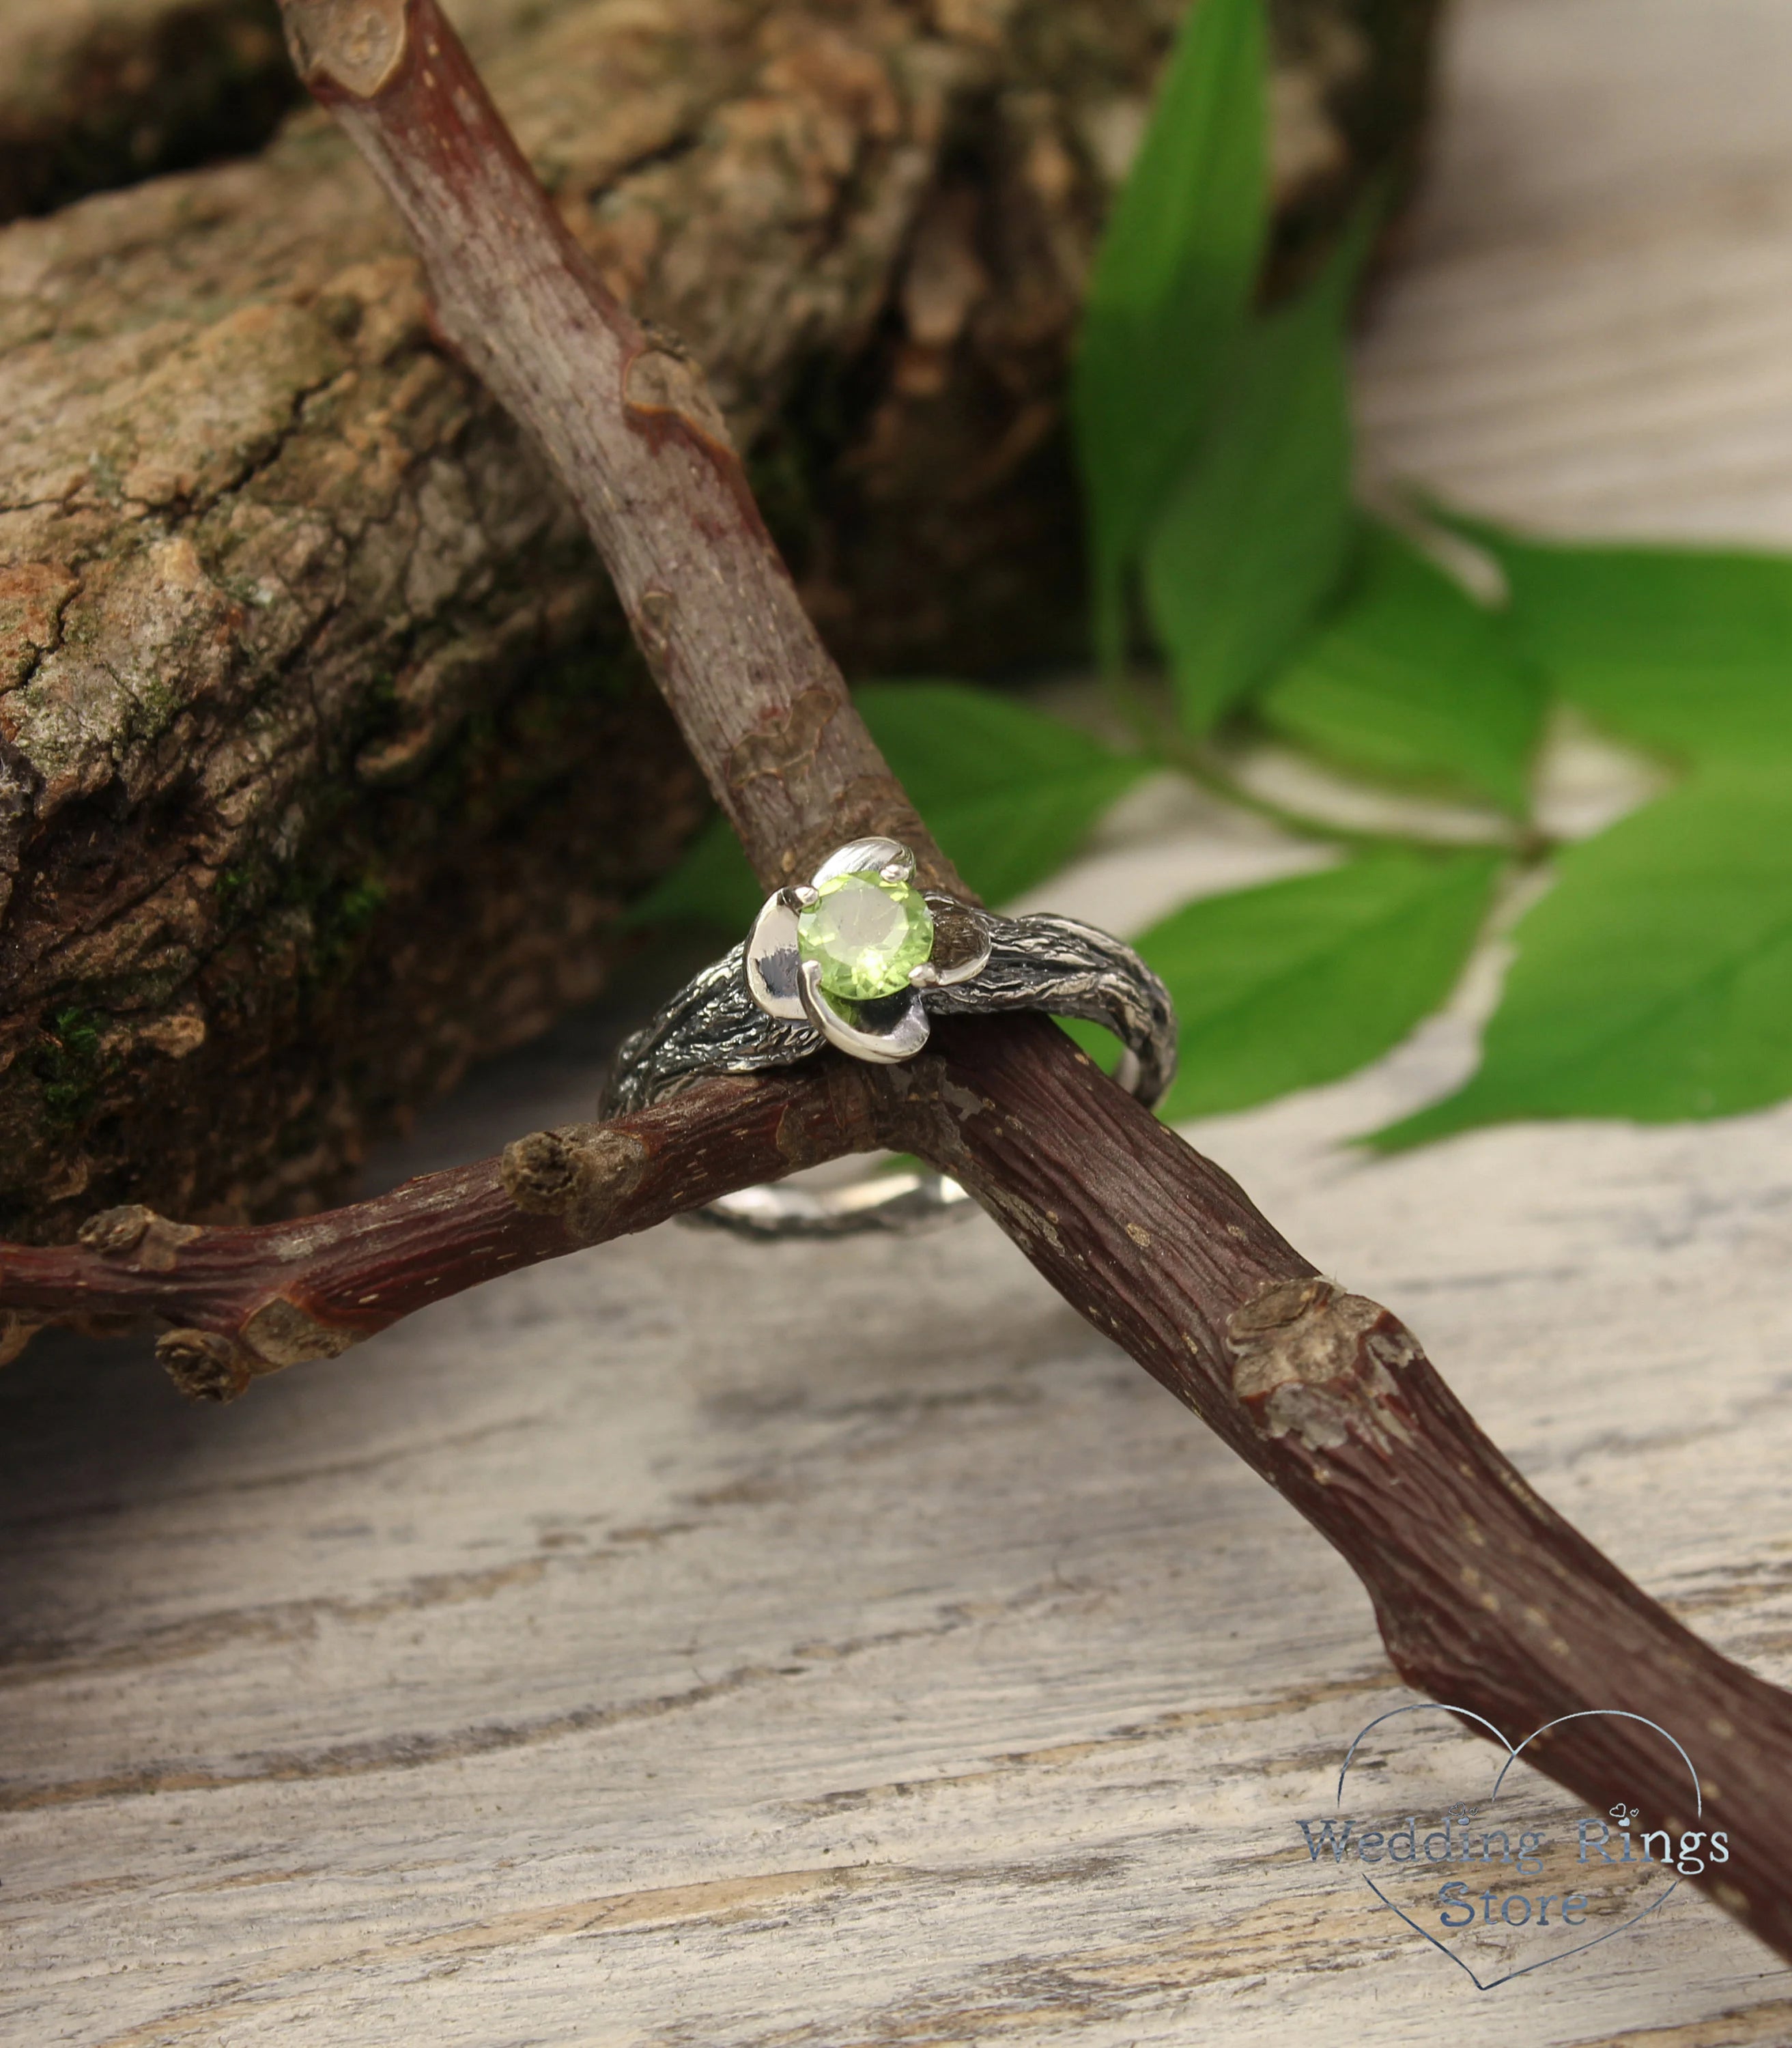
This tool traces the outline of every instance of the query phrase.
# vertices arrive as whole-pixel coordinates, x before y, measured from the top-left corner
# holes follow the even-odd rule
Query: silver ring
[[[599,1109],[603,1118],[643,1108],[712,1073],[746,1073],[794,1063],[832,1045],[858,1060],[892,1064],[913,1057],[927,1043],[931,1016],[1036,1010],[1104,1026],[1126,1048],[1117,1078],[1149,1107],[1163,1098],[1175,1076],[1177,1022],[1168,990],[1134,951],[1110,935],[1070,918],[1045,913],[1007,919],[913,884],[914,858],[908,848],[887,838],[863,838],[837,848],[805,883],[768,897],[745,942],[701,972],[617,1050]],[[694,1216],[754,1235],[832,1235],[870,1228],[902,1228],[972,1206],[962,1189],[937,1173],[874,1173],[849,1187],[820,1193],[780,1185],[747,1189],[714,1202]]]

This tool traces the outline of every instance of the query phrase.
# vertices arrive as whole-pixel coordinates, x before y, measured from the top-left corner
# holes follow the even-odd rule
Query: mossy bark
[[[363,1146],[484,1053],[520,1041],[600,986],[627,895],[670,860],[704,805],[696,778],[635,661],[590,545],[534,452],[434,338],[416,266],[365,172],[319,116],[300,114],[259,156],[107,193],[0,232],[0,1235],[52,1235],[116,1201],[199,1216],[301,1210],[339,1193]],[[529,7],[470,0],[459,10],[503,107],[576,230],[634,306],[678,332],[707,367],[810,604],[849,670],[989,669],[1080,651],[1079,538],[1059,401],[1089,253],[1181,9],[1169,0],[672,1],[650,12],[611,0]],[[1407,150],[1416,128],[1432,0],[1287,0],[1276,97],[1280,277],[1324,246],[1365,176]]]

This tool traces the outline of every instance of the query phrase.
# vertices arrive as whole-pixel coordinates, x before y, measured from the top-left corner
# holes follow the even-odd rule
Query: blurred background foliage
[[[1146,774],[1169,771],[1263,809],[1236,775],[1243,751],[1272,739],[1387,795],[1448,799],[1459,816],[1449,834],[1391,824],[1367,834],[1279,806],[1280,821],[1332,850],[1321,871],[1186,903],[1135,939],[1173,991],[1182,1023],[1181,1074],[1164,1113],[1180,1118],[1238,1109],[1349,1073],[1391,1049],[1450,996],[1475,946],[1499,925],[1511,960],[1477,1070],[1455,1093],[1369,1138],[1391,1148],[1505,1119],[1585,1115],[1655,1120],[1730,1114],[1782,1099],[1792,1079],[1792,560],[1731,551],[1542,544],[1417,498],[1364,508],[1352,499],[1347,328],[1354,285],[1379,223],[1373,201],[1321,273],[1266,312],[1255,299],[1268,226],[1263,0],[1206,0],[1188,16],[1146,136],[1099,251],[1072,380],[1072,407],[1087,518],[1095,644],[1117,745],[1010,696],[955,681],[870,685],[858,696],[874,734],[969,884],[995,904],[1035,889],[1074,856],[1114,801]],[[1586,840],[1557,841],[1535,816],[1538,758],[1552,731],[1575,716],[1654,763],[1662,793]],[[740,930],[759,892],[719,819],[635,914]]]

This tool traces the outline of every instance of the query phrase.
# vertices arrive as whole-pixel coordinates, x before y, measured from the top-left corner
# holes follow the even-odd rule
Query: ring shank
[[[1049,913],[1007,919],[929,891],[927,900],[942,913],[975,922],[988,945],[988,960],[972,978],[926,991],[929,1014],[1001,1014],[1026,1009],[1098,1023],[1126,1048],[1116,1078],[1149,1107],[1163,1099],[1175,1075],[1176,1031],[1173,1007],[1164,984],[1130,947],[1096,928]],[[599,1110],[605,1118],[642,1107],[715,1072],[749,1072],[791,1064],[821,1049],[824,1040],[810,1026],[768,1016],[748,992],[742,946],[703,972],[618,1050]],[[954,1181],[925,1169],[874,1172],[847,1187],[821,1190],[781,1183],[738,1191],[688,1217],[758,1237],[842,1235],[876,1228],[908,1228],[942,1214],[969,1213],[972,1200]]]
[[[817,1191],[782,1182],[743,1189],[685,1214],[680,1220],[717,1227],[753,1237],[834,1238],[876,1229],[909,1230],[941,1216],[971,1213],[976,1204],[958,1182],[930,1169],[919,1168],[868,1173],[844,1187]]]

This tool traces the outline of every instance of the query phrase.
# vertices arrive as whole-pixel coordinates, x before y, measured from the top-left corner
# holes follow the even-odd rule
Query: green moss
[[[92,1108],[99,1087],[111,1067],[100,1051],[104,1019],[99,1013],[72,1006],[56,1009],[47,1018],[29,1057],[46,1116],[53,1128],[67,1129],[80,1123]]]
[[[320,944],[344,948],[366,929],[387,900],[389,891],[384,881],[370,871],[340,885],[327,907],[326,918],[320,925]]]
[[[134,693],[138,716],[133,723],[138,725],[142,736],[150,739],[158,735],[173,723],[184,706],[176,690],[158,677],[153,677],[140,685]]]
[[[227,932],[252,919],[265,906],[273,892],[274,871],[265,856],[253,849],[239,863],[219,871],[213,884],[220,928]]]

